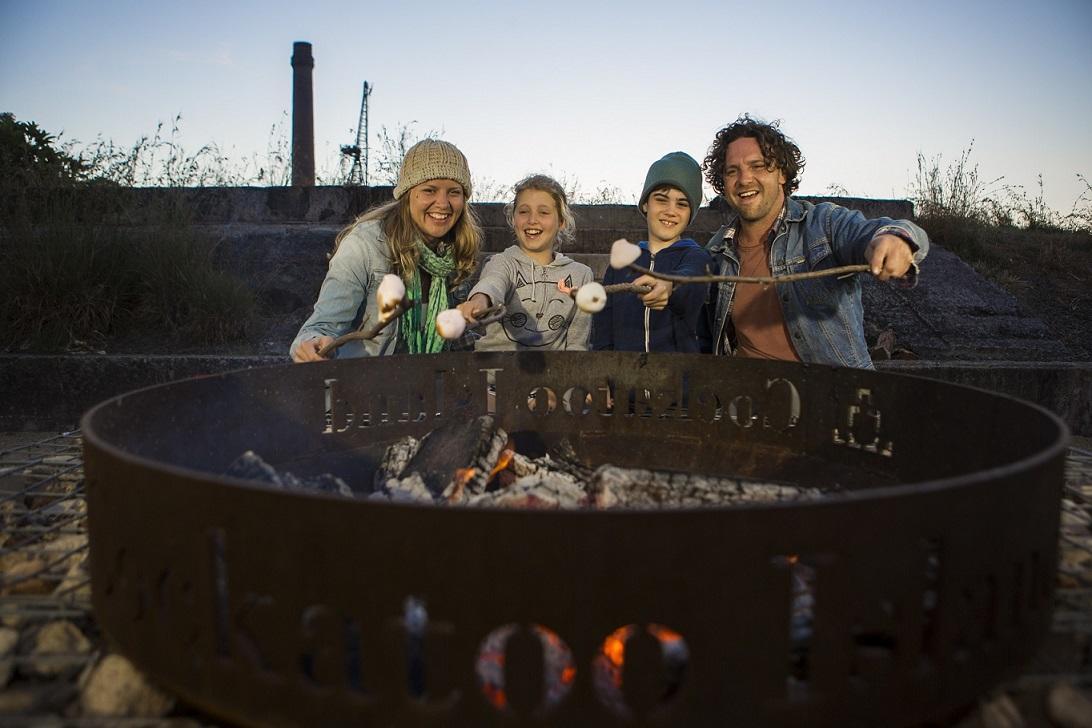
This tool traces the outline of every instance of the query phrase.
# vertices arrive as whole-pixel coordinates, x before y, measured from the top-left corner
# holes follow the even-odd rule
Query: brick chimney
[[[314,186],[315,180],[313,102],[313,88],[312,79],[314,63],[311,44],[307,42],[294,42],[291,63],[293,70],[292,154],[292,186]]]

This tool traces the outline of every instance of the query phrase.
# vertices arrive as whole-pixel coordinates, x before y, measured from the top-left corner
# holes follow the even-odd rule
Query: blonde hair
[[[334,253],[342,241],[358,224],[375,220],[379,221],[388,245],[388,253],[393,269],[405,280],[410,279],[416,271],[418,259],[416,242],[422,238],[422,233],[413,221],[410,212],[410,195],[405,194],[400,197],[367,210],[339,232],[335,240]],[[456,285],[470,277],[477,269],[477,256],[480,249],[483,235],[477,216],[470,204],[466,204],[452,229],[442,240],[453,246],[456,269],[451,284]]]
[[[526,177],[515,184],[513,188],[514,195],[512,201],[505,204],[504,213],[508,226],[514,230],[514,209],[520,193],[529,190],[541,191],[550,195],[556,205],[560,222],[555,249],[560,250],[562,244],[572,242],[575,238],[576,224],[574,215],[569,205],[566,194],[562,186],[554,179],[545,175],[537,174]]]

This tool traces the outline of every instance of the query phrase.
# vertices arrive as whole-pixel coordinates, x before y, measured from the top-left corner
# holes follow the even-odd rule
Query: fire
[[[495,466],[491,470],[487,481],[492,479],[496,474],[505,469],[506,469],[511,462],[515,454],[514,449],[506,447],[506,448],[502,450]]]
[[[456,470],[453,478],[453,487],[450,488],[450,493],[448,496],[448,501],[457,501],[461,496],[467,484],[477,473],[477,468],[467,467],[469,468],[460,468]]]
[[[681,634],[661,625],[655,624],[648,624],[648,631],[662,643],[673,642],[677,642],[683,639]]]
[[[617,630],[607,637],[601,648],[602,655],[606,657],[615,668],[621,668],[624,662],[625,643],[633,632],[632,626],[627,626]]]

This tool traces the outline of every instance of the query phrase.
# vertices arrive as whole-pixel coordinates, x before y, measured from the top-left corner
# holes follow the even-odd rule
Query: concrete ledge
[[[262,356],[204,356],[0,355],[0,430],[65,431],[75,429],[84,411],[102,401],[135,389],[186,378],[288,362],[286,357]]]
[[[955,362],[919,361],[889,361],[877,362],[877,368],[882,371],[917,375],[994,391],[1038,404],[1056,413],[1064,420],[1074,435],[1092,436],[1092,362]]]
[[[36,430],[55,431],[75,429],[84,411],[101,401],[135,389],[175,380],[248,368],[286,364],[287,358],[280,356],[117,356],[81,355],[59,356],[0,355],[0,431]],[[1092,363],[886,361],[878,363],[879,370],[921,376],[988,389],[1037,403],[1057,413],[1076,435],[1092,436]]]
[[[38,222],[49,222],[55,209],[71,210],[81,222],[122,225],[153,225],[162,221],[165,216],[181,214],[190,224],[270,224],[301,223],[343,225],[365,210],[392,199],[393,187],[362,187],[321,186],[309,187],[92,188],[69,190],[33,190],[26,193],[26,201]],[[578,228],[645,229],[645,221],[633,203],[603,205],[573,205]],[[868,217],[884,216],[906,218],[913,215],[913,205],[906,200],[802,196],[798,198],[816,203],[827,201],[861,211]],[[701,208],[690,230],[711,232],[719,227],[727,210],[727,204],[720,198],[715,198]],[[506,228],[502,203],[471,202],[483,225]],[[14,196],[0,197],[0,212],[14,209]]]

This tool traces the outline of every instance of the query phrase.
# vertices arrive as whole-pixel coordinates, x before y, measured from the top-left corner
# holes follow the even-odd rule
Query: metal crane
[[[344,158],[352,160],[347,183],[368,186],[368,178],[369,147],[368,142],[368,99],[374,87],[364,80],[360,113],[354,145],[343,145],[340,150]]]

